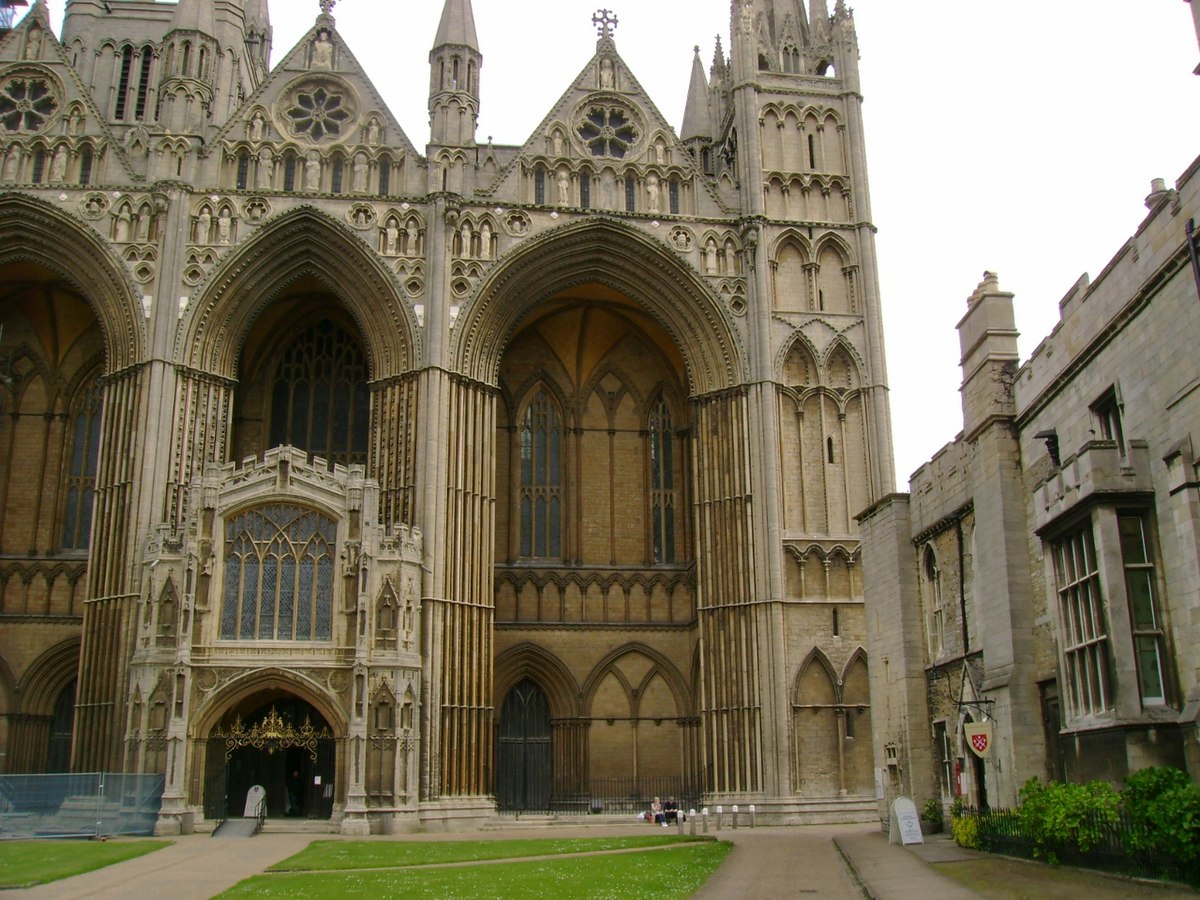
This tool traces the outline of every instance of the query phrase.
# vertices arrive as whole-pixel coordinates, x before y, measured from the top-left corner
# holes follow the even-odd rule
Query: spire
[[[197,32],[208,35],[215,35],[216,31],[213,13],[213,4],[208,0],[179,0],[173,15],[170,31],[180,30]]]
[[[470,0],[446,0],[434,45],[434,49],[447,45],[463,46],[475,51],[479,50],[473,14],[473,10]]]
[[[811,30],[816,34],[822,35],[827,35],[829,30],[829,14],[826,0],[811,0],[811,7],[810,22]]]
[[[712,126],[708,100],[709,96],[709,86],[700,57],[700,46],[694,48],[694,56],[688,94],[680,136],[685,141],[694,138],[712,139]]]

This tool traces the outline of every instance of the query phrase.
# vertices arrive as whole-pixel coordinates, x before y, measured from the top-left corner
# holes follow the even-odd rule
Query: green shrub
[[[1067,784],[1055,782],[1043,786],[1037,778],[1032,778],[1021,788],[1018,815],[1024,832],[1034,843],[1034,854],[1055,861],[1054,848],[1074,848],[1085,853],[1102,840],[1107,826],[1115,825],[1119,820],[1120,797],[1107,782],[1095,781],[1084,784]]]
[[[973,816],[953,817],[951,827],[954,840],[958,846],[970,849],[980,849],[979,832],[979,819]]]
[[[923,806],[920,818],[924,822],[932,826],[940,827],[944,824],[942,805],[939,799],[931,797],[926,800]]]
[[[1126,781],[1122,796],[1131,827],[1128,842],[1130,849],[1159,852],[1184,862],[1200,859],[1200,787],[1181,770],[1169,767],[1153,767],[1133,773]]]

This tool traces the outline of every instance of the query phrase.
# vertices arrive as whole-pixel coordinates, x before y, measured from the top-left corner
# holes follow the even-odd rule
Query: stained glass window
[[[670,412],[664,399],[660,397],[652,408],[648,424],[651,488],[652,553],[654,563],[671,563],[675,561],[675,525],[674,506],[675,502],[674,451],[672,441]]]
[[[62,545],[65,550],[85,550],[89,545],[97,461],[99,455],[101,395],[99,387],[94,386],[83,395],[83,401],[72,413],[65,491],[66,500],[64,509]]]
[[[331,639],[336,523],[318,512],[290,505],[274,504],[249,510],[230,519],[226,524],[223,608],[221,616],[221,638],[225,640],[276,640],[325,641]]]

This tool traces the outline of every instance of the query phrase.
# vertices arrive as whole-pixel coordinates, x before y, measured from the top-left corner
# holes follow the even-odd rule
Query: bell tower
[[[479,50],[471,0],[446,0],[433,48],[430,54],[431,74],[428,106],[431,119],[431,145],[435,147],[471,147],[475,145],[475,132],[479,111],[479,83],[482,55]]]

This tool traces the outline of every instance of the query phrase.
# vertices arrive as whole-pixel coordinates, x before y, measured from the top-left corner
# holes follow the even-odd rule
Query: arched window
[[[295,190],[295,185],[297,166],[297,158],[295,153],[290,151],[285,154],[284,163],[283,190],[286,192],[291,192]]]
[[[153,59],[153,47],[146,44],[141,51],[141,66],[135,108],[135,118],[140,121],[145,120],[146,107],[151,75],[151,70]]]
[[[540,205],[545,204],[545,170],[540,166],[535,169],[534,176],[534,203]]]
[[[236,181],[236,189],[243,190],[247,189],[250,159],[250,155],[248,150],[239,150],[237,156]]]
[[[284,504],[274,504],[245,511],[226,522],[224,589],[221,622],[221,640],[255,640],[318,641],[331,639],[336,529],[335,521],[315,511]]]
[[[652,538],[652,559],[654,563],[673,563],[675,559],[675,472],[670,413],[665,400],[660,396],[653,406],[648,420],[649,455]]]
[[[86,186],[91,183],[94,155],[91,147],[85,145],[80,152],[80,160],[79,185]]]
[[[385,154],[380,157],[378,162],[379,174],[379,189],[378,193],[382,196],[388,195],[390,188],[390,181],[392,161],[391,157]]]
[[[520,508],[521,556],[529,558],[561,558],[562,444],[562,426],[559,411],[545,391],[539,391],[526,409],[520,431]]]
[[[122,53],[117,93],[114,112],[114,118],[119,121],[125,119],[127,97],[133,62],[133,47],[126,47]]]
[[[326,459],[329,464],[366,464],[369,418],[368,366],[365,356],[355,340],[346,330],[332,320],[324,319],[306,329],[289,345],[276,369],[272,396],[270,446],[289,444]]]
[[[924,553],[923,568],[927,608],[926,613],[929,652],[931,660],[942,654],[944,644],[944,620],[940,576],[935,554],[932,547],[927,546]]]
[[[51,731],[45,771],[49,773],[64,773],[70,770],[70,754],[73,733],[76,681],[72,680],[59,694],[55,702],[52,715]]]
[[[100,438],[101,391],[95,384],[82,394],[80,403],[71,413],[71,428],[66,458],[68,462],[64,495],[62,546],[64,550],[86,550],[89,545],[93,505],[93,498]]]
[[[331,171],[331,193],[335,194],[339,194],[343,192],[344,160],[342,154],[336,154],[332,160]]]

